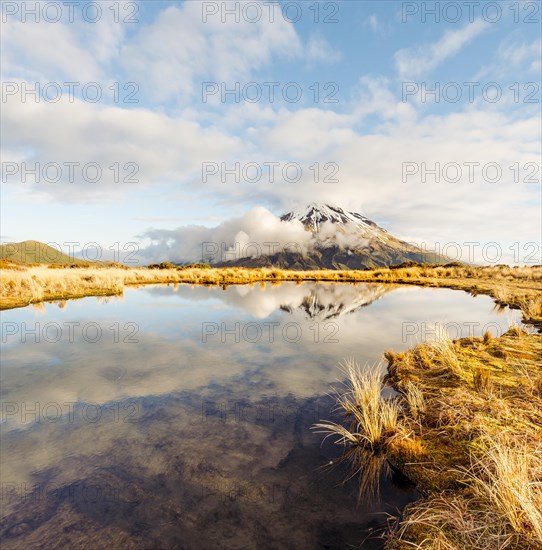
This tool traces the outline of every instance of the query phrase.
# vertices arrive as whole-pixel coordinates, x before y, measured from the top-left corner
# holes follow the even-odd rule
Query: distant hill
[[[18,243],[9,243],[0,245],[0,260],[4,260],[26,264],[55,264],[66,265],[70,264],[81,265],[92,265],[103,262],[93,262],[72,257],[65,254],[60,251],[41,242],[32,240],[29,240]]]

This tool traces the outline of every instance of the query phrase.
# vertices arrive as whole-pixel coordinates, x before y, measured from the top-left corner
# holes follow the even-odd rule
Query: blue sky
[[[540,242],[540,83],[541,73],[540,2],[417,2],[369,1],[309,2],[100,2],[101,18],[75,7],[72,15],[61,2],[42,2],[59,6],[59,21],[54,11],[41,12],[39,22],[17,2],[2,3],[2,242],[36,239],[46,242],[98,242],[106,248],[115,243],[144,242],[148,230],[170,230],[190,224],[214,226],[262,205],[276,215],[311,202],[331,202],[360,212],[398,236],[416,242],[496,242],[505,250]],[[39,182],[21,176],[23,165],[40,168],[56,162],[62,173],[42,172]],[[62,90],[57,102],[22,94],[23,87],[38,84],[50,94]],[[283,177],[283,168],[291,162],[303,170],[298,182]],[[77,168],[94,162],[103,171],[97,181]],[[241,91],[239,101],[220,98],[220,89],[236,89]],[[429,172],[423,179],[422,168],[432,169],[447,166],[438,183]],[[265,163],[277,163],[278,175],[271,183]],[[202,177],[202,164],[218,167],[218,174]],[[224,174],[221,167],[232,168],[239,162],[240,177]],[[297,102],[282,99],[283,91],[303,94]],[[246,181],[255,174],[248,167],[260,166],[263,176],[257,181]],[[440,94],[423,97],[419,90],[434,89],[439,82]],[[275,101],[269,101],[269,82],[274,83]],[[103,92],[99,101],[91,102],[96,88]],[[77,83],[72,98],[65,82]],[[239,11],[239,21],[223,7]],[[75,163],[73,178],[65,163]],[[336,177],[325,178],[336,165]],[[457,165],[462,177],[454,178]]]

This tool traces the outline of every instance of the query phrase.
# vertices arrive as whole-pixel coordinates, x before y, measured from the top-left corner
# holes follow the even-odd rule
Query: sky
[[[541,263],[541,34],[542,4],[538,1],[473,2],[323,1],[273,2],[211,2],[195,1],[2,2],[1,67],[2,243],[33,239],[78,250],[98,244],[120,261],[149,245],[150,239],[193,230],[195,234],[217,226],[249,229],[244,220],[264,220],[313,202],[337,205],[361,213],[403,240],[443,247],[454,242],[477,250],[477,260],[489,263]]]

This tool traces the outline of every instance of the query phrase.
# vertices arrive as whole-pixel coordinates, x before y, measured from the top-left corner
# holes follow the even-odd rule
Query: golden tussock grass
[[[431,361],[440,365],[445,369],[460,377],[463,373],[457,354],[454,343],[449,336],[446,330],[446,328],[439,324],[435,326],[435,337],[433,341],[427,345],[428,351],[428,355]]]
[[[524,316],[525,320],[537,319],[542,317],[542,295],[535,295],[537,296],[522,298],[520,301],[520,306]]]
[[[339,461],[348,461],[352,470],[348,479],[359,476],[358,496],[360,501],[367,503],[378,498],[380,493],[380,478],[383,473],[388,474],[387,452],[390,446],[399,438],[408,437],[400,420],[402,413],[402,405],[397,397],[384,397],[382,392],[384,374],[381,365],[376,365],[361,367],[351,358],[339,366],[345,380],[342,387],[336,391],[336,410],[343,412],[344,424],[326,420],[317,423],[311,428],[317,433],[325,434],[324,440],[332,436],[337,444],[343,446],[345,450]]]
[[[418,421],[421,415],[425,414],[426,408],[426,404],[424,396],[422,391],[414,384],[412,382],[408,382],[405,386],[404,394],[410,415],[413,420]]]
[[[481,504],[481,508],[498,517],[498,522],[510,526],[510,531],[524,536],[528,542],[538,543],[542,547],[542,447],[532,448],[527,444],[520,444],[516,441],[508,442],[500,438],[489,438],[483,441],[487,447],[479,460],[475,459],[467,477],[474,494]]]
[[[490,438],[481,456],[473,459],[470,468],[456,471],[466,489],[460,492],[435,494],[411,507],[406,519],[392,537],[388,547],[395,548],[450,548],[480,550],[514,548],[534,549],[542,547],[542,455],[526,445],[513,446],[503,438]]]
[[[393,398],[383,398],[382,393],[383,372],[379,365],[375,366],[362,368],[354,361],[350,359],[340,366],[346,378],[344,390],[337,393],[337,408],[343,412],[348,427],[329,421],[318,423],[314,427],[317,433],[326,433],[326,437],[337,436],[336,443],[345,446],[350,445],[359,446],[373,450],[384,448],[400,433],[398,419],[400,410],[398,401]]]
[[[482,367],[476,367],[473,373],[473,383],[475,391],[479,393],[487,396],[491,396],[492,390],[492,385],[491,372],[488,368]]]
[[[502,337],[465,338],[454,342],[453,347],[461,375],[452,382],[441,375],[438,360],[431,369],[420,358],[420,349],[426,349],[426,355],[433,361],[432,344],[423,344],[399,354],[387,353],[389,365],[389,382],[407,398],[413,384],[423,395],[425,400],[423,416],[411,412],[412,423],[405,421],[414,434],[408,439],[398,439],[389,448],[389,460],[403,471],[426,492],[427,497],[408,506],[403,520],[398,529],[389,535],[387,547],[400,549],[413,548],[473,549],[542,548],[542,393],[538,390],[542,377],[542,335],[529,333],[514,325]],[[418,439],[421,443],[418,456],[412,442]],[[446,343],[446,357],[451,352]]]

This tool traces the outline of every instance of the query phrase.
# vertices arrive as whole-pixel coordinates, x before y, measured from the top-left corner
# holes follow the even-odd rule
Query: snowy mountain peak
[[[306,228],[314,232],[320,231],[322,223],[328,222],[342,226],[349,224],[353,224],[367,228],[372,228],[374,230],[384,231],[373,222],[360,214],[343,210],[341,207],[324,204],[311,203],[301,211],[292,211],[281,216],[281,221],[290,221],[296,219],[302,222]]]

